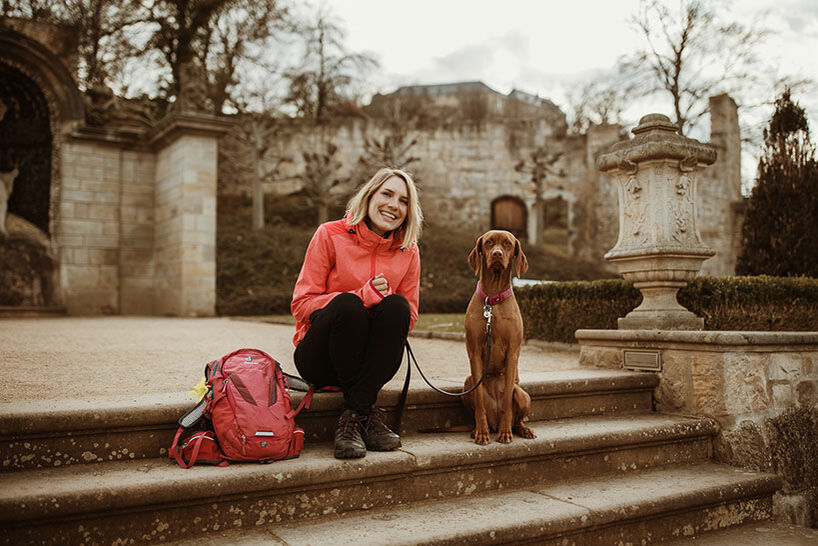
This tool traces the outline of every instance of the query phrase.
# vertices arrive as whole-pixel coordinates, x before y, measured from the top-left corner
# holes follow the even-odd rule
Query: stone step
[[[193,533],[292,521],[432,499],[454,499],[492,491],[557,484],[568,479],[632,473],[662,465],[699,463],[711,457],[716,424],[713,420],[654,414],[582,417],[532,423],[538,438],[530,440],[516,439],[510,444],[475,445],[467,433],[415,434],[403,438],[404,446],[396,452],[370,453],[363,459],[343,461],[333,459],[331,443],[309,445],[299,458],[270,464],[235,464],[225,468],[201,466],[186,471],[167,459],[133,460],[6,473],[0,493],[0,538],[9,543],[47,542],[58,543],[100,542],[106,543],[178,538]]]
[[[453,499],[437,500],[353,512],[345,515],[283,524],[267,524],[174,541],[176,545],[256,544],[283,545],[416,545],[505,544],[649,544],[679,537],[707,539],[707,532],[768,519],[772,513],[772,495],[780,483],[775,475],[752,473],[712,463],[663,467],[636,474],[615,476],[552,485],[530,486]],[[726,542],[706,542],[710,544],[730,544]],[[774,544],[768,541],[753,544]]]
[[[0,452],[2,456],[2,472],[119,460],[153,458],[164,456],[177,428],[177,420],[195,404],[185,393],[70,400],[23,401],[0,405]],[[523,385],[532,397],[531,421],[589,415],[643,412],[651,410],[652,392],[658,381],[656,374],[626,372],[614,370],[570,370],[523,375]],[[447,427],[471,424],[473,420],[457,398],[436,393],[423,384],[412,383],[403,419],[402,434],[408,434],[422,429]],[[310,409],[299,414],[297,421],[306,431],[308,442],[331,441],[343,400],[339,393],[317,393]],[[386,409],[388,424],[403,382],[397,380],[388,384],[381,393],[378,403]],[[458,390],[463,380],[440,382],[442,387],[453,391]],[[302,393],[293,393],[295,404],[301,399]]]

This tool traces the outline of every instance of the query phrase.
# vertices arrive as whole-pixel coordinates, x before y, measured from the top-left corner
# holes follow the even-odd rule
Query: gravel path
[[[93,317],[31,319],[0,319],[0,360],[7,379],[0,384],[0,402],[28,399],[81,398],[188,391],[200,380],[205,363],[241,347],[251,347],[263,350],[278,360],[286,372],[296,373],[292,358],[294,326],[220,318]],[[469,366],[463,341],[412,337],[409,341],[427,377],[441,380],[441,386],[460,385],[468,374]],[[578,366],[578,352],[570,348],[549,349],[541,346],[525,345],[521,354],[520,373],[574,368]],[[406,370],[402,367],[396,376],[401,382]],[[416,371],[413,375],[413,384],[421,381]]]

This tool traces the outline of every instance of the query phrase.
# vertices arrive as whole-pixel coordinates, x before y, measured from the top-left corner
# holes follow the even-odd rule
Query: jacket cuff
[[[360,296],[366,309],[374,306],[381,302],[385,297],[376,289],[374,287],[370,279],[360,290]]]

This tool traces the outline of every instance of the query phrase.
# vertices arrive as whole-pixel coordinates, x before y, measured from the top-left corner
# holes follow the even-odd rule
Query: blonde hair
[[[367,218],[369,205],[371,198],[387,180],[394,176],[403,180],[406,184],[408,196],[407,215],[400,227],[396,229],[394,234],[397,240],[401,240],[401,248],[407,248],[416,243],[420,236],[423,220],[423,216],[416,187],[411,175],[402,170],[389,168],[382,168],[366,183],[362,185],[348,203],[346,213],[348,224],[355,226]]]

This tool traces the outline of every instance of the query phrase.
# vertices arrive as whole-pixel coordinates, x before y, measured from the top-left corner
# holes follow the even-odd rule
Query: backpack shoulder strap
[[[307,391],[299,404],[296,408],[289,411],[286,415],[287,419],[292,419],[296,415],[303,409],[307,408],[308,409],[311,403],[313,396],[314,391],[314,387],[310,385]]]

